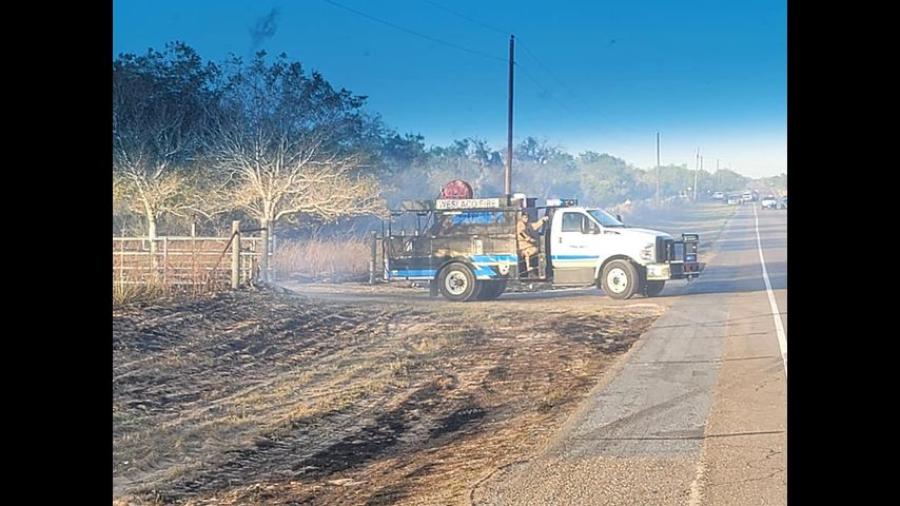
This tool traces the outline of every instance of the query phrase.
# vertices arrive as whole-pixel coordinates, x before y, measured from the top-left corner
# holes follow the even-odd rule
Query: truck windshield
[[[604,211],[599,209],[589,210],[588,213],[604,227],[611,228],[620,227],[624,227],[625,225],[614,217]]]

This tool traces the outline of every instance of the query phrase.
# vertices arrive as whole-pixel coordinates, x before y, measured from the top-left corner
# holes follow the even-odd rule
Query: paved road
[[[696,283],[665,289],[671,301],[668,309],[615,370],[606,375],[545,451],[530,461],[500,471],[474,494],[477,504],[665,504],[786,504],[786,312],[786,212],[764,211],[745,205],[728,221],[715,245],[706,272]]]

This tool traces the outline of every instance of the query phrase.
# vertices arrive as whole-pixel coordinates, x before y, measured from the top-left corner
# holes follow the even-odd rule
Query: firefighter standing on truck
[[[533,268],[531,259],[540,252],[539,243],[539,231],[545,222],[549,220],[549,216],[545,216],[536,222],[529,223],[528,214],[523,212],[519,215],[519,219],[517,223],[517,239],[519,254],[524,258],[526,266],[527,272],[531,272]]]

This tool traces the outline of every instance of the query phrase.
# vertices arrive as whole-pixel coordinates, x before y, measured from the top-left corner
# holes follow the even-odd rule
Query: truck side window
[[[582,232],[582,224],[585,218],[583,214],[572,212],[566,212],[563,216],[561,231],[564,232]]]

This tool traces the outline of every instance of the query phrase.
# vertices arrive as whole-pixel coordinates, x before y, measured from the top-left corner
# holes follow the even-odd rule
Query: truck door
[[[555,212],[551,229],[551,256],[553,268],[553,281],[555,285],[582,286],[592,284],[598,255],[594,254],[597,250],[597,242],[600,238],[598,225],[581,211],[570,211],[563,210]]]

